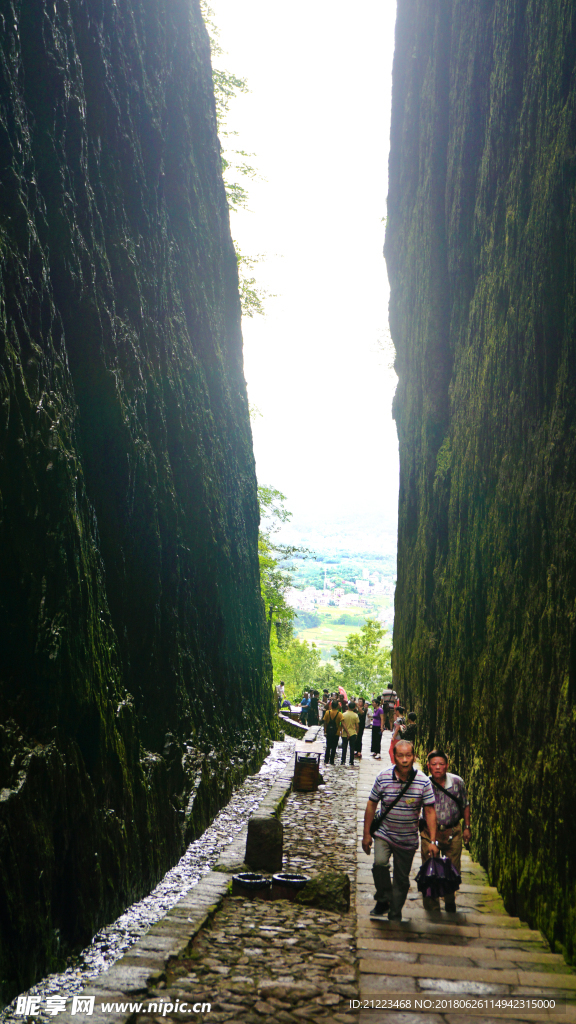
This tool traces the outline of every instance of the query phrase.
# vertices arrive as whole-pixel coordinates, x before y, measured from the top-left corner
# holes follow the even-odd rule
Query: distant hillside
[[[282,542],[308,547],[320,554],[331,552],[355,554],[371,554],[396,555],[397,535],[397,520],[395,516],[370,510],[354,512],[347,511],[340,513],[336,509],[328,516],[303,514],[299,512],[295,512],[290,523],[285,526],[278,537]]]

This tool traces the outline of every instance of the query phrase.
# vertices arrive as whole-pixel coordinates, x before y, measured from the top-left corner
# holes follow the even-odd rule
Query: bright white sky
[[[390,408],[397,378],[385,365],[392,359],[378,351],[377,341],[387,330],[388,286],[382,252],[386,206],[392,59],[396,0],[366,0],[357,6],[341,0],[209,0],[226,54],[214,63],[246,79],[251,92],[232,101],[228,126],[238,132],[237,147],[256,154],[252,162],[263,180],[250,183],[250,211],[232,217],[232,234],[246,256],[265,252],[267,259],[254,269],[259,284],[278,297],[266,300],[266,316],[244,320],[245,370],[250,400],[263,414],[253,425],[258,480],[282,490],[295,517],[329,521],[336,511],[380,512],[388,522],[396,515],[398,479],[397,438]]]

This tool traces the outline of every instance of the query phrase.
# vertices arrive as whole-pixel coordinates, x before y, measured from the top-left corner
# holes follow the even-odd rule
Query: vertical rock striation
[[[395,680],[420,712],[424,745],[444,745],[471,783],[474,847],[511,909],[540,928],[573,961],[576,957],[576,854],[574,846],[572,777],[576,736],[576,6],[568,0],[400,0],[396,34],[386,255],[391,286],[390,320],[399,377],[395,408],[401,459],[398,577],[394,647]]]
[[[242,356],[237,271],[221,174],[207,37],[196,0],[7,0],[0,14],[0,910],[2,998],[21,990],[157,881],[261,753],[273,721],[268,648],[259,588],[257,553],[258,507]]]

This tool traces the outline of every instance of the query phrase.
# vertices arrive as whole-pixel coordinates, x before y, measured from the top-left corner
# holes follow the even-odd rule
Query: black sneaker
[[[381,901],[376,901],[374,908],[370,911],[370,917],[383,917],[388,911],[389,907],[389,903]]]
[[[394,914],[388,913],[388,920],[392,922],[401,922],[402,920],[402,914]]]
[[[450,901],[449,899],[445,899],[445,909],[447,913],[456,913],[456,905],[455,900]]]

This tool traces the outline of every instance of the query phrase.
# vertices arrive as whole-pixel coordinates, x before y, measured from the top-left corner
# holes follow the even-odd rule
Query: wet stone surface
[[[350,1000],[358,998],[357,965],[353,935],[353,916],[302,907],[284,900],[269,902],[228,897],[210,926],[204,928],[194,941],[192,950],[186,957],[169,961],[166,985],[160,988],[155,998],[165,1002],[211,1003],[210,1022],[241,1021],[247,1023],[266,1020],[291,1024],[303,1020],[337,1022],[354,1020],[355,1014],[349,1011]],[[185,1011],[182,1015],[174,1013],[158,1019],[188,1019]],[[142,1020],[150,1020],[154,1012],[147,1011]]]
[[[43,1011],[45,999],[52,995],[64,996],[69,999],[106,970],[130,949],[133,944],[147,933],[153,924],[164,917],[166,913],[208,873],[226,846],[233,840],[268,793],[289,760],[293,760],[295,743],[291,738],[283,742],[276,742],[256,775],[248,777],[200,838],[191,844],[182,858],[147,897],[129,907],[117,920],[99,931],[89,946],[73,960],[65,971],[49,975],[26,993],[40,996],[42,1000],[41,1013],[34,1018],[41,1024],[55,1019]],[[15,1015],[16,1005],[16,999],[0,1013],[1,1024],[21,1024],[23,1018]]]

